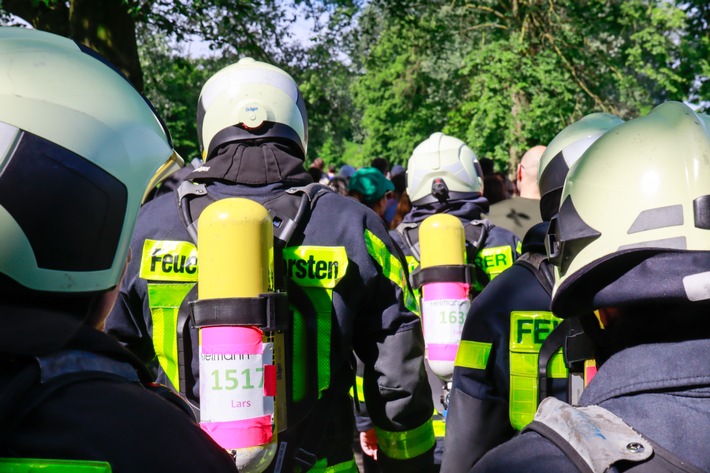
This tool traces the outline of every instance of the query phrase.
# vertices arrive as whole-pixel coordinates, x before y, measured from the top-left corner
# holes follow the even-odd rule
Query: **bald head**
[[[540,159],[546,148],[545,146],[537,145],[528,150],[522,157],[517,170],[517,186],[519,191],[520,197],[532,199],[540,199],[540,194],[537,179],[539,163]]]

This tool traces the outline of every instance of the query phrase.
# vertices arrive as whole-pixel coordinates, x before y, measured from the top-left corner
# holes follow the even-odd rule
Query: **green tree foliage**
[[[382,20],[375,35],[370,36],[373,46],[363,52],[364,69],[353,96],[363,112],[366,152],[383,153],[393,150],[410,150],[431,131],[441,130],[466,140],[480,156],[493,158],[500,170],[512,169],[524,151],[535,144],[546,143],[563,127],[593,111],[604,111],[628,118],[645,112],[663,100],[686,100],[697,73],[698,67],[681,67],[685,62],[680,39],[688,26],[688,13],[669,2],[640,0],[606,1],[489,0],[421,3],[401,0],[395,5],[385,1],[371,3],[371,15]],[[407,95],[411,84],[427,97]],[[363,25],[363,35],[376,30]]]
[[[362,73],[353,85],[353,99],[362,113],[361,130],[363,161],[368,162],[376,156],[385,157],[392,164],[406,162],[414,146],[432,133],[445,127],[447,111],[456,104],[455,65],[460,58],[457,52],[458,38],[449,34],[450,30],[442,27],[451,9],[444,6],[428,12],[430,7],[410,6],[385,2],[381,5],[372,4],[364,13],[360,21],[359,46],[356,50],[358,65]]]
[[[67,36],[98,51],[118,67],[138,89],[145,92],[167,122],[178,151],[188,160],[198,153],[195,125],[195,110],[201,86],[212,73],[242,57],[248,56],[280,66],[292,74],[303,86],[311,121],[311,155],[323,148],[333,161],[344,152],[344,140],[351,139],[351,110],[348,91],[351,74],[337,57],[343,30],[348,28],[358,4],[348,0],[262,0],[258,2],[225,0],[0,0],[0,21],[4,24],[16,24],[18,17],[36,28]],[[305,18],[313,23],[316,34],[312,46],[296,41],[292,27],[297,18]],[[196,38],[209,47],[208,57],[190,57],[182,46],[185,42]]]
[[[465,139],[481,157],[493,157],[499,170],[513,169],[519,156],[530,146],[548,142],[563,127],[591,111],[606,111],[629,119],[666,100],[686,100],[710,110],[710,4],[705,0],[435,0],[262,0],[255,2],[231,0],[0,0],[0,23],[8,24],[18,17],[38,28],[73,38],[97,50],[122,70],[151,99],[167,122],[179,152],[188,159],[196,155],[195,107],[201,86],[214,71],[246,55],[278,65],[292,74],[302,89],[309,113],[309,161],[320,156],[329,164],[366,165],[377,155],[403,165],[416,144],[437,130]],[[209,46],[207,57],[191,58],[181,46],[193,38]],[[294,21],[306,18],[312,35],[305,41],[293,32]]]
[[[149,99],[165,122],[171,134],[175,149],[187,162],[200,155],[197,136],[196,123],[197,103],[202,86],[213,73],[228,64],[227,60],[219,58],[191,58],[181,50],[171,46],[167,38],[160,34],[149,34],[140,30],[140,36],[144,41],[140,49],[141,63],[145,71],[145,95]]]
[[[352,32],[354,17],[358,10],[355,5],[343,2],[337,8],[327,9],[320,14],[321,20],[315,19],[312,35],[308,44],[304,46],[302,57],[290,70],[299,86],[306,102],[309,119],[309,161],[320,156],[328,165],[332,164],[338,166],[345,163],[346,149],[355,137],[353,124],[359,121],[349,92],[353,77],[352,67],[348,59],[349,36]]]
[[[685,77],[695,77],[689,95],[689,100],[699,105],[702,111],[709,112],[710,108],[710,3],[706,0],[692,0],[681,2],[681,6],[687,14],[686,28],[681,37],[683,51],[681,65]]]
[[[143,90],[143,74],[138,57],[135,19],[131,14],[126,0],[70,0],[0,0],[0,10],[3,14],[0,18],[4,24],[12,24],[16,22],[9,15],[19,18],[36,28],[68,37],[97,51],[117,67],[139,90]]]

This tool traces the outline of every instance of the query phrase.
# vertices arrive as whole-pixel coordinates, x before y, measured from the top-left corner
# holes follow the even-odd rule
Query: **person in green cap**
[[[373,210],[383,219],[387,205],[388,198],[390,194],[394,189],[393,183],[383,175],[381,171],[373,167],[368,167],[357,170],[351,177],[348,188],[348,195],[355,198],[362,203]]]

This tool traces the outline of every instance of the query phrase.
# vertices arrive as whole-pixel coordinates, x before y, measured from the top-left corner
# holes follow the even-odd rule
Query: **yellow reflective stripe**
[[[317,317],[316,321],[317,331],[316,341],[317,347],[317,371],[319,395],[330,386],[330,380],[331,374],[330,370],[331,348],[332,314],[333,310],[332,295],[332,289],[327,289],[315,287],[303,287],[304,291],[312,303]]]
[[[438,413],[435,408],[434,415],[432,419],[434,434],[436,438],[441,438],[445,437],[446,425],[441,414]]]
[[[492,347],[492,343],[479,342],[475,341],[461,340],[455,359],[454,366],[467,368],[484,370],[486,368]]]
[[[161,367],[175,389],[179,389],[179,372],[177,338],[177,323],[179,307],[195,283],[147,283],[148,302],[153,326],[152,335],[153,347]]]
[[[419,261],[413,256],[409,255],[404,257],[407,264],[409,274],[410,273],[411,274],[414,270],[418,268],[419,265]]]
[[[410,275],[419,267],[419,262],[414,256],[408,255],[410,256],[405,256],[405,261],[407,265],[408,271]],[[421,309],[420,305],[421,297],[421,288],[417,289],[411,288],[414,297],[417,304],[417,310],[413,311],[419,316],[421,316]]]
[[[390,253],[383,241],[381,240],[369,230],[365,229],[364,238],[368,252],[373,259],[379,264],[382,269],[384,276],[397,285],[403,292],[405,308],[413,312],[418,313],[418,306],[407,280],[404,270],[399,259]]]
[[[402,460],[414,458],[428,451],[435,443],[435,439],[432,420],[430,419],[422,425],[412,430],[401,432],[390,432],[375,427],[378,445],[387,456],[393,459]]]
[[[141,278],[154,281],[179,282],[197,282],[198,270],[197,265],[198,261],[197,248],[191,242],[164,240],[160,241],[152,240],[144,240],[139,276]]]
[[[307,345],[306,323],[305,318],[295,307],[290,306],[293,314],[292,336],[293,344],[293,355],[291,360],[292,380],[292,391],[291,396],[293,401],[298,402],[304,399],[307,393],[308,387],[308,370],[317,368],[308,366]]]
[[[286,248],[282,252],[287,276],[302,288],[313,305],[316,315],[317,366],[308,366],[296,360],[305,360],[306,329],[302,314],[294,310],[293,340],[294,352],[293,376],[294,382],[293,397],[296,402],[305,396],[306,390],[305,381],[301,382],[296,380],[306,380],[307,370],[317,369],[319,395],[330,386],[331,331],[333,306],[332,301],[332,290],[345,276],[348,266],[348,258],[344,247],[310,246],[295,246]],[[297,352],[301,353],[300,357],[296,356]]]
[[[334,288],[345,275],[348,267],[348,258],[344,247],[308,246],[296,246],[283,249],[283,257],[287,276],[302,287]]]
[[[538,355],[541,346],[549,334],[562,321],[549,312],[543,311],[516,311],[511,313],[511,326],[509,346],[510,356],[510,382],[509,417],[511,424],[516,430],[520,430],[532,421],[538,405]],[[554,378],[567,378],[567,372],[561,348],[552,358],[548,366],[548,376]]]
[[[522,241],[519,240],[516,246],[516,252],[518,255],[522,254]]]
[[[79,460],[43,459],[13,458],[0,458],[0,472],[31,473],[29,472],[58,473],[111,473],[112,469],[108,462],[101,461]]]
[[[492,247],[487,247],[480,250],[476,255],[475,260],[475,264],[484,270],[489,276],[491,280],[513,264],[513,249],[507,245],[506,246]]]
[[[322,459],[316,462],[312,468],[308,470],[308,473],[359,473],[354,459],[334,465],[330,466],[327,465],[327,459]]]
[[[355,381],[355,387],[357,394],[358,401],[363,402],[365,401],[364,391],[363,387],[364,383],[364,379],[360,376],[356,376]],[[350,396],[353,397],[353,389],[351,386],[350,392]]]
[[[436,438],[441,438],[445,437],[446,425],[444,421],[442,420],[434,420],[433,423],[434,434]]]

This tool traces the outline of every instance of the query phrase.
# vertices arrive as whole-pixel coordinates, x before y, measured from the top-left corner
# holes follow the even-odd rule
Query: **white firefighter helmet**
[[[605,113],[592,113],[566,127],[554,137],[547,147],[540,160],[538,170],[538,183],[541,199],[540,204],[542,218],[548,222],[559,209],[561,194],[565,178],[570,168],[581,156],[591,144],[609,130],[624,122],[614,115]]]
[[[562,317],[578,315],[604,306],[622,306],[639,301],[676,303],[680,302],[710,300],[710,130],[706,121],[686,105],[678,102],[669,102],[656,107],[649,115],[626,122],[598,139],[570,169],[562,194],[559,214],[551,221],[547,244],[550,259],[557,267],[552,306],[554,312]]]
[[[232,142],[259,140],[265,138],[283,141],[296,146],[296,150],[305,158],[308,140],[307,117],[304,101],[297,85],[291,76],[279,68],[272,65],[249,58],[243,58],[236,63],[222,69],[216,73],[204,84],[198,101],[197,122],[199,144],[204,159],[209,159],[213,151],[222,145]]]
[[[175,154],[166,128],[150,104],[125,78],[94,52],[66,38],[40,31],[14,27],[0,27],[0,242],[0,273],[28,289],[48,292],[97,293],[114,287],[120,279],[140,204],[148,189],[177,163],[183,164]]]
[[[409,159],[407,167],[407,192],[413,205],[422,205],[440,201],[474,197],[481,195],[483,183],[480,165],[474,152],[460,139],[438,132],[433,134],[417,146]]]

